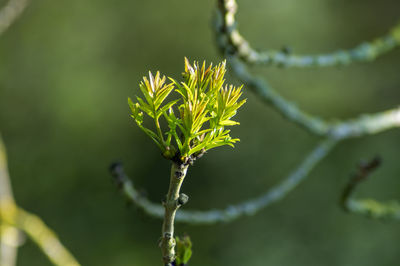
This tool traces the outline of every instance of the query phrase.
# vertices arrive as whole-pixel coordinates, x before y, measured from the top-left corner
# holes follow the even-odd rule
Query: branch
[[[234,57],[228,56],[228,62],[233,71],[235,76],[265,102],[273,107],[286,118],[302,127],[312,133],[319,136],[324,136],[334,138],[343,138],[358,137],[371,134],[375,134],[393,128],[400,127],[400,107],[373,114],[364,114],[357,118],[345,120],[335,120],[335,122],[329,122],[321,118],[307,113],[300,109],[293,103],[287,100],[278,93],[263,80],[251,75],[244,64]]]
[[[202,211],[194,210],[195,211],[182,210],[176,214],[175,221],[197,224],[211,224],[219,222],[226,222],[234,220],[244,215],[251,215],[282,198],[304,179],[311,170],[332,148],[336,143],[343,139],[353,137],[358,137],[369,134],[373,134],[396,127],[400,127],[400,107],[376,114],[364,115],[354,119],[332,122],[328,122],[318,117],[306,113],[281,96],[262,80],[254,77],[248,71],[244,64],[239,61],[236,57],[229,54],[229,51],[224,50],[235,75],[258,95],[262,100],[271,105],[280,112],[283,116],[308,130],[312,133],[321,136],[325,136],[326,140],[321,143],[285,181],[257,198],[250,200],[219,210]],[[114,164],[112,167],[112,173],[125,196],[148,215],[160,218],[164,217],[164,208],[159,204],[152,202],[138,192],[135,188],[131,180],[125,174],[120,164]],[[219,33],[229,32],[225,24],[223,23],[216,26],[217,34],[217,42],[221,48],[227,47],[224,43],[224,35]]]
[[[2,266],[11,266],[15,265],[16,257],[16,250],[20,242],[19,230],[24,231],[42,250],[45,255],[56,265],[71,266],[80,265],[69,252],[61,243],[57,237],[45,224],[40,218],[18,207],[16,204],[12,194],[10,180],[7,167],[7,160],[5,147],[0,134],[0,219],[2,236],[1,234],[1,248],[2,254],[0,262]],[[8,230],[8,234],[4,235],[5,230]]]
[[[1,243],[0,258],[0,265],[5,266],[16,266],[17,253],[18,247],[24,243],[24,239],[21,235],[20,231],[14,227],[1,223],[0,226],[0,239]]]
[[[352,196],[356,188],[361,182],[365,181],[370,174],[380,166],[381,160],[377,157],[366,163],[361,163],[358,168],[358,171],[349,181],[343,192],[341,199],[341,205],[346,211],[366,216],[370,218],[379,219],[389,219],[400,220],[400,205],[397,201],[392,201],[384,203],[371,199],[353,199]]]
[[[306,178],[309,173],[332,149],[339,141],[332,139],[326,139],[321,142],[287,178],[278,185],[259,197],[229,206],[225,209],[204,211],[194,210],[181,210],[176,214],[176,222],[183,222],[193,224],[212,224],[220,222],[229,222],[246,215],[248,216],[253,215],[271,204],[283,198],[301,182]],[[164,215],[164,210],[162,205],[154,203],[150,201],[136,190],[132,182],[124,172],[121,164],[113,164],[111,168],[111,172],[126,198],[146,213],[151,216],[161,219]]]
[[[353,62],[360,62],[371,61],[399,46],[400,42],[400,24],[398,24],[390,30],[388,34],[373,40],[369,42],[365,42],[360,44],[354,48],[347,50],[340,50],[325,54],[309,55],[301,55],[291,54],[287,49],[279,50],[270,50],[263,52],[259,52],[252,48],[248,41],[241,35],[236,26],[236,21],[235,16],[237,9],[237,4],[235,0],[218,0],[218,7],[224,22],[224,31],[222,33],[226,35],[230,47],[225,48],[236,54],[244,61],[248,63],[290,67],[323,67],[339,65],[347,65]]]
[[[236,10],[236,3],[232,0],[219,0],[219,11],[223,14],[222,19],[216,21],[215,29],[217,44],[222,52],[226,56],[235,76],[267,104],[271,105],[287,119],[299,125],[313,134],[321,136],[336,138],[344,138],[357,137],[369,134],[374,134],[392,128],[400,126],[400,107],[375,114],[363,115],[355,119],[343,120],[335,120],[335,122],[329,122],[317,116],[312,115],[300,109],[293,103],[287,100],[278,93],[263,80],[250,74],[246,67],[230,49],[230,37],[231,31],[229,27],[235,24],[232,10]],[[400,37],[400,28],[398,36]]]
[[[21,233],[14,227],[1,222],[3,215],[3,208],[4,204],[15,204],[8,175],[6,152],[5,147],[0,134],[0,265],[5,266],[12,266],[16,265],[17,251],[18,246],[21,244]],[[9,27],[20,15],[29,3],[29,0],[10,0],[0,11],[0,35],[4,33]]]
[[[175,218],[177,211],[181,206],[187,202],[188,198],[185,194],[180,194],[180,189],[187,172],[188,166],[189,165],[172,163],[170,178],[170,183],[167,195],[165,201],[163,201],[163,205],[165,210],[164,219],[162,229],[162,234],[160,244],[162,250],[164,265],[168,266],[172,266],[174,261],[176,257],[175,252],[176,241],[174,235],[174,226]]]
[[[1,248],[0,252],[0,265],[8,266],[12,266],[16,265],[17,249],[20,243],[20,234],[18,230],[8,224],[3,223],[3,219],[2,219],[5,214],[5,206],[10,205],[15,205],[8,173],[6,151],[1,135],[0,136],[0,219],[1,231],[0,244]]]
[[[34,241],[53,264],[63,266],[67,265],[70,266],[78,266],[80,265],[73,256],[63,245],[59,240],[56,234],[50,229],[47,226],[39,217],[24,210],[14,205],[7,206],[3,206],[6,214],[2,216],[2,221],[23,231]]]
[[[0,10],[0,35],[4,33],[9,27],[22,13],[27,6],[29,4],[30,0],[9,0],[7,4]]]

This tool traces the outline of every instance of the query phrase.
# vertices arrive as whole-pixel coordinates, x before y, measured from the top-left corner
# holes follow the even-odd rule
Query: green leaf
[[[150,95],[149,91],[147,86],[143,83],[143,82],[139,84],[139,87],[142,92],[142,93],[144,96],[148,104],[151,105],[153,104],[153,100],[152,95]],[[145,81],[148,81],[146,80],[148,79],[144,78]]]
[[[166,98],[172,91],[174,89],[173,84],[169,84],[165,86],[156,94],[156,100],[154,101],[155,109],[158,109],[159,107]]]
[[[157,144],[157,146],[162,150],[164,150],[159,137],[158,137],[156,133],[155,133],[149,129],[146,128],[142,126],[138,126]]]
[[[170,151],[174,153],[178,150],[183,159],[204,149],[206,150],[225,145],[232,146],[239,139],[232,139],[229,134],[229,130],[223,128],[240,124],[231,119],[246,100],[238,101],[242,94],[242,87],[235,87],[231,85],[224,85],[224,78],[227,63],[223,62],[213,67],[211,63],[207,68],[204,61],[201,65],[195,61],[192,65],[185,57],[185,67],[183,75],[183,81],[178,81],[168,77],[169,82],[165,83],[167,79],[158,72],[154,75],[149,71],[148,78],[144,77],[139,86],[144,98],[138,97],[136,103],[129,99],[129,105],[136,123],[160,148],[163,152]],[[145,114],[152,118],[156,130],[149,129],[142,126]],[[172,107],[177,104],[181,98],[182,102],[178,107],[179,115],[175,116]],[[167,101],[168,97],[173,92],[177,92],[179,99]],[[163,121],[158,120],[165,119],[169,128],[168,132],[162,129]]]
[[[183,238],[179,238],[180,237],[175,237],[176,243],[176,266],[183,266],[187,264],[190,259],[192,255],[192,243],[189,236],[184,236]]]
[[[154,118],[154,113],[152,109],[152,107],[145,103],[144,102],[141,98],[137,96],[138,97],[136,97],[139,103],[138,107],[148,115],[152,118]]]
[[[223,120],[225,121],[221,121],[219,124],[222,126],[228,126],[239,125],[240,123],[235,121],[229,120]]]
[[[177,100],[172,101],[168,103],[160,109],[157,112],[156,118],[158,118],[168,110],[180,100],[181,99],[177,99]]]

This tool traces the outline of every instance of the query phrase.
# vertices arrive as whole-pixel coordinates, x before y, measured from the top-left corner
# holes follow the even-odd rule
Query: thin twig
[[[215,209],[207,211],[191,210],[180,210],[176,215],[176,221],[193,224],[212,224],[220,222],[227,222],[232,221],[246,215],[253,215],[273,203],[281,199],[298,185],[302,181],[305,179],[310,172],[332,149],[339,141],[332,139],[326,139],[320,143],[288,177],[278,185],[269,190],[264,194],[258,197],[219,210]],[[149,215],[158,218],[164,218],[164,209],[162,205],[154,203],[150,201],[136,190],[131,180],[125,174],[120,164],[116,164],[112,169],[113,176],[122,190],[125,197]]]
[[[75,266],[80,265],[67,249],[62,244],[52,230],[48,228],[40,218],[18,207],[16,204],[12,194],[9,175],[7,167],[7,160],[5,147],[0,134],[0,220],[2,233],[8,230],[14,229],[14,233],[10,232],[8,235],[1,234],[1,246],[2,256],[0,262],[2,266],[10,266],[15,265],[16,257],[16,249],[20,243],[20,237],[18,233],[15,233],[16,229],[23,231],[41,248],[43,252],[55,265],[70,266]]]
[[[292,54],[288,49],[276,50],[271,50],[259,52],[252,48],[250,44],[240,33],[237,28],[237,23],[235,17],[237,9],[237,4],[235,0],[218,0],[219,9],[224,19],[224,31],[231,47],[231,52],[236,54],[243,60],[251,64],[258,64],[289,67],[323,67],[341,65],[347,65],[353,62],[362,62],[371,61],[384,54],[392,50],[400,45],[400,23],[395,26],[385,35],[368,42],[364,42],[349,50],[340,50],[325,54],[305,55]]]
[[[327,121],[319,117],[307,113],[299,108],[293,103],[287,100],[267,84],[267,82],[250,74],[245,65],[239,58],[243,61],[248,62],[241,57],[240,49],[249,49],[253,51],[236,29],[235,14],[237,10],[237,5],[235,0],[218,0],[218,16],[215,25],[215,31],[217,44],[224,56],[226,56],[235,76],[265,102],[271,105],[287,119],[301,126],[316,135],[337,138],[359,137],[368,134],[374,134],[391,128],[400,126],[400,107],[374,114],[364,115],[354,119],[344,120],[339,120],[335,119],[335,122]],[[396,40],[396,45],[400,44],[400,24],[391,31],[390,36]],[[376,43],[379,47],[387,42],[378,39]],[[394,41],[388,41],[391,37],[386,37],[382,38],[392,44]],[[235,36],[242,41],[241,45],[235,40]],[[383,52],[386,49],[380,48],[373,48]]]
[[[287,100],[283,97],[262,79],[254,76],[248,71],[246,66],[236,56],[232,56],[224,50],[226,46],[224,43],[225,37],[220,33],[225,31],[220,29],[224,24],[216,25],[216,31],[217,43],[224,53],[228,60],[228,64],[232,69],[234,74],[245,86],[253,91],[261,100],[270,105],[286,118],[307,130],[313,134],[320,136],[325,136],[335,138],[342,138],[359,137],[365,135],[378,133],[396,127],[400,127],[400,107],[373,114],[364,114],[357,118],[345,120],[336,119],[332,122],[327,121],[317,116],[312,115],[304,111],[291,102]]]
[[[381,162],[380,158],[377,157],[366,163],[360,163],[358,170],[351,178],[343,191],[342,196],[340,202],[342,207],[347,211],[352,213],[359,214],[366,216],[370,218],[379,219],[385,219],[400,220],[400,204],[396,201],[391,201],[383,203],[372,199],[357,199],[351,198],[357,187],[361,182],[365,181],[370,174],[380,166]]]

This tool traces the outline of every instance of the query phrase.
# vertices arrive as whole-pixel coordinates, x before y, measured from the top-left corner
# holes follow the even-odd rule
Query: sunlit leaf
[[[172,152],[178,151],[181,158],[186,158],[197,154],[206,150],[225,145],[233,146],[239,139],[232,139],[226,127],[240,124],[231,118],[236,115],[238,109],[244,104],[245,100],[238,101],[242,94],[242,87],[235,87],[231,85],[224,85],[224,76],[226,72],[226,65],[225,61],[213,67],[211,63],[207,68],[205,61],[201,65],[197,62],[190,63],[186,57],[182,82],[171,78],[167,79],[158,72],[154,76],[150,71],[147,79],[145,76],[139,86],[144,98],[137,97],[137,103],[133,103],[129,98],[129,105],[132,112],[132,116],[141,129],[154,140],[164,153],[170,156]],[[153,131],[142,126],[144,118],[143,112],[154,120],[155,130]],[[161,118],[166,120],[169,130],[162,129],[159,122]],[[181,98],[168,101],[168,96],[174,92]],[[177,108],[179,116],[175,116],[173,108]],[[180,101],[179,107],[175,105]]]
[[[176,266],[183,266],[187,264],[190,259],[192,255],[192,243],[189,236],[185,236],[181,238],[177,237],[175,237],[176,243],[176,260],[175,262]]]

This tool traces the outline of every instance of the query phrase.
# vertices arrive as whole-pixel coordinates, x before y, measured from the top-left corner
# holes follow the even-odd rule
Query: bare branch
[[[370,218],[379,219],[387,219],[400,220],[400,204],[396,201],[391,201],[383,203],[372,199],[356,199],[352,198],[353,193],[354,195],[355,190],[360,183],[366,180],[369,175],[380,166],[381,162],[380,158],[376,157],[370,161],[359,165],[357,173],[350,179],[343,192],[341,199],[341,206],[347,211],[352,213],[359,214],[366,216]]]
[[[263,80],[251,75],[244,64],[234,57],[228,57],[228,62],[233,71],[235,76],[249,88],[267,104],[271,105],[274,108],[286,118],[302,127],[312,133],[319,136],[325,136],[335,138],[343,138],[358,137],[371,134],[375,134],[393,128],[400,127],[400,107],[373,114],[364,114],[357,118],[346,120],[335,119],[334,122],[329,122],[321,118],[307,113],[300,109],[293,103],[284,98],[272,88]]]
[[[231,36],[235,31],[234,24],[234,15],[237,8],[235,0],[218,0],[218,6],[221,17],[215,22],[215,29],[217,44],[222,52],[227,57],[229,65],[232,69],[236,77],[256,94],[261,100],[270,105],[283,115],[287,119],[299,125],[310,132],[316,135],[337,138],[344,138],[357,137],[369,134],[374,134],[395,127],[400,127],[400,107],[375,114],[363,115],[358,118],[346,120],[339,120],[337,119],[333,122],[327,121],[319,117],[308,113],[300,109],[293,103],[287,100],[283,97],[263,80],[250,74],[245,65],[239,59],[241,53],[235,53],[235,48],[232,49],[232,43]],[[400,39],[400,26],[396,36]]]
[[[341,65],[347,65],[353,62],[364,62],[371,61],[399,46],[400,42],[400,23],[394,27],[385,35],[368,42],[363,42],[354,48],[347,50],[340,50],[325,54],[307,55],[299,55],[293,54],[286,49],[278,50],[268,50],[263,52],[259,52],[252,48],[249,42],[241,35],[236,26],[236,21],[235,16],[237,9],[237,4],[235,0],[218,0],[218,4],[219,10],[223,18],[224,29],[221,33],[225,34],[228,41],[224,49],[236,54],[244,61],[248,63],[255,64],[290,67],[323,67]]]
[[[283,97],[262,79],[254,76],[250,73],[244,63],[239,60],[238,55],[231,52],[229,41],[229,35],[231,32],[228,26],[232,24],[232,10],[236,10],[236,5],[235,1],[227,0],[228,1],[219,0],[219,7],[224,19],[216,22],[215,29],[217,44],[228,60],[229,65],[232,69],[235,76],[258,96],[261,100],[270,105],[283,115],[287,119],[299,125],[315,135],[336,138],[344,138],[357,137],[369,134],[373,134],[396,127],[400,127],[400,107],[382,112],[374,114],[363,115],[355,119],[343,120],[334,119],[334,122],[327,121],[317,116],[312,115],[300,109],[293,103],[287,100]]]
[[[337,144],[337,140],[331,139],[326,139],[320,143],[288,177],[278,185],[269,190],[264,194],[258,197],[233,205],[229,206],[225,209],[204,211],[194,210],[179,210],[176,215],[176,221],[194,224],[212,224],[220,222],[229,222],[246,215],[253,215],[273,203],[281,199],[298,185],[302,181],[306,178],[309,173],[331,150]],[[125,174],[120,164],[114,164],[111,169],[114,177],[126,198],[141,209],[148,215],[158,218],[164,218],[164,210],[162,205],[154,203],[150,201],[136,190],[131,180]]]
[[[9,206],[4,206],[6,210],[6,215],[2,217],[2,221],[23,231],[34,241],[54,265],[59,265],[78,266],[80,265],[69,251],[65,248],[56,235],[39,217],[24,210],[14,205],[7,205]]]

